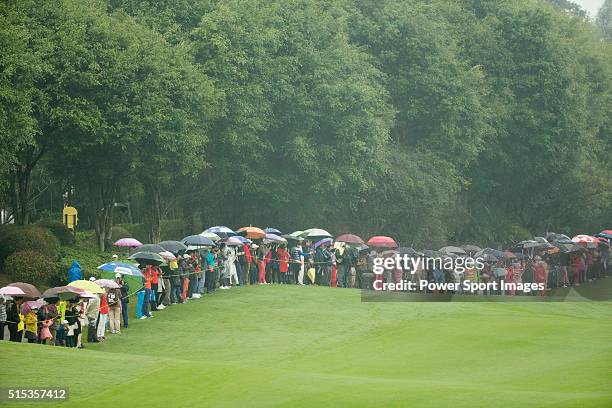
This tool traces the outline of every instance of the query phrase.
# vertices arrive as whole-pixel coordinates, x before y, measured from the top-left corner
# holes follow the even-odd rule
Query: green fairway
[[[612,304],[601,302],[559,303],[360,303],[360,291],[319,287],[259,286],[233,289],[158,312],[153,319],[132,322],[122,336],[108,335],[106,343],[91,345],[82,350],[3,342],[0,346],[1,386],[23,386],[70,387],[70,401],[61,406],[89,407],[140,406],[180,407],[185,406],[426,406],[612,407]]]

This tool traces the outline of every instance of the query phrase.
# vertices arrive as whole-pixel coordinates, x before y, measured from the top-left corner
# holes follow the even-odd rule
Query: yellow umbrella
[[[69,286],[79,288],[88,291],[88,292],[100,294],[105,293],[105,290],[94,282],[93,281],[81,280],[77,280],[72,282],[71,282],[66,286]]]

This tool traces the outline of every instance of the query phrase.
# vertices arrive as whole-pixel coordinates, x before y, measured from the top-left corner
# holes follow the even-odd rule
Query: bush
[[[61,245],[74,245],[75,241],[75,237],[72,231],[66,227],[63,223],[56,221],[48,220],[37,223],[38,226],[49,229],[54,236],[58,239]]]
[[[201,232],[201,231],[194,232],[191,225],[184,220],[180,219],[173,219],[171,220],[162,220],[160,225],[161,231],[162,240],[179,240],[188,235]]]
[[[4,271],[9,276],[12,281],[19,281],[33,284],[38,287],[54,285],[58,282],[65,282],[66,278],[67,270],[60,275],[56,261],[40,252],[29,250],[24,251],[16,251],[6,258],[4,265]]]
[[[114,229],[120,227],[128,232],[128,236],[136,239],[144,243],[148,242],[148,235],[144,224],[120,224],[112,227]]]
[[[132,238],[132,234],[127,229],[120,225],[116,225],[112,227],[111,234],[111,238],[112,242],[114,242],[122,238]]]
[[[0,228],[0,264],[4,264],[6,259],[13,253],[25,251],[35,251],[49,258],[54,262],[58,259],[60,245],[58,240],[48,229],[39,227],[29,226],[23,226],[7,225]]]

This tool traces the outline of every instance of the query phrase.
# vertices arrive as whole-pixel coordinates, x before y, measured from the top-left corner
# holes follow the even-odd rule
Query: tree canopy
[[[280,0],[171,0],[144,2],[137,0],[4,1],[0,6],[0,148],[1,200],[20,224],[60,211],[43,198],[64,190],[84,214],[83,223],[96,230],[101,248],[110,237],[115,202],[130,202],[130,221],[144,223],[151,241],[159,239],[163,219],[180,219],[193,233],[214,224],[277,226],[282,229],[321,226],[335,232],[387,233],[408,244],[437,244],[461,239],[493,244],[548,230],[570,232],[607,228],[612,217],[611,104],[612,55],[608,34],[610,1],[605,3],[594,24],[572,2],[496,1],[338,0],[334,1]],[[60,187],[34,194],[33,188],[51,183]]]

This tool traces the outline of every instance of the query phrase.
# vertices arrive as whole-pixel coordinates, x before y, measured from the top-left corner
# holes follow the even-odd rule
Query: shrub
[[[69,229],[61,222],[49,220],[45,220],[38,223],[37,225],[41,227],[49,229],[54,236],[58,239],[61,245],[74,245],[75,239],[73,232]]]
[[[51,259],[53,262],[58,259],[59,249],[60,245],[58,239],[47,229],[39,227],[7,225],[0,228],[0,263],[4,264],[5,260],[12,254],[16,252],[27,251],[35,251]]]
[[[51,258],[40,252],[29,250],[24,251],[17,251],[8,256],[5,261],[4,268],[5,273],[9,276],[12,281],[19,281],[29,283],[39,287],[53,285],[57,282],[61,282],[65,281],[66,271],[60,278],[58,275],[57,263]]]
[[[112,227],[115,228],[120,227],[128,231],[129,236],[134,238],[138,240],[143,243],[148,242],[148,235],[144,224],[121,224]]]
[[[162,220],[160,225],[161,231],[162,240],[179,240],[188,235],[201,232],[202,231],[194,232],[191,225],[184,220],[180,219],[172,219],[170,220]]]
[[[132,234],[127,229],[120,225],[116,225],[112,227],[111,236],[111,240],[114,242],[119,239],[124,238],[131,238]]]

